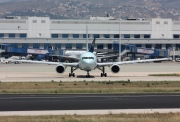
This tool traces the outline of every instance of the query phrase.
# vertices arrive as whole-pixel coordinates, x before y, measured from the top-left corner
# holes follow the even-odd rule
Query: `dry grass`
[[[29,93],[43,93],[48,94],[48,93],[52,94],[57,93],[160,93],[164,92],[167,93],[180,92],[180,81],[174,81],[148,82],[135,82],[125,81],[105,82],[85,82],[87,81],[81,82],[56,82],[53,81],[49,82],[8,82],[10,83],[4,82],[0,82],[0,93]]]
[[[172,74],[151,74],[148,76],[173,76],[174,77],[175,76],[180,77],[180,74],[176,73]]]
[[[179,113],[175,114],[169,113],[171,114],[161,114],[157,113],[155,114],[130,114],[110,115],[103,115],[85,116],[76,116],[78,115],[70,116],[38,116],[28,117],[24,116],[8,117],[0,117],[1,122],[180,122],[180,115]]]

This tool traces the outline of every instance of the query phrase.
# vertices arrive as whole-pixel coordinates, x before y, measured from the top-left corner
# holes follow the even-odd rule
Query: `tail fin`
[[[96,38],[94,38],[94,39],[91,45],[90,44],[89,52],[92,52],[93,54],[95,45]]]

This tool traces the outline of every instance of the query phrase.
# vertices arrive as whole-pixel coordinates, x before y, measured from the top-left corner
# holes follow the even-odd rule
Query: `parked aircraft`
[[[79,60],[80,56],[87,51],[83,50],[66,50],[63,55],[49,55],[51,56],[64,58],[69,59]],[[117,57],[117,55],[104,55],[108,53],[107,52],[101,53],[94,52],[94,50],[96,38],[94,38],[94,39],[91,45],[90,44],[89,52],[94,53],[97,57],[97,59],[100,59],[113,57]]]

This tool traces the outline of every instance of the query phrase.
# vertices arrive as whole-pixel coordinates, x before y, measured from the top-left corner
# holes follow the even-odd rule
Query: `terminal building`
[[[95,50],[101,52],[105,51],[107,52],[111,52],[119,50],[119,46],[114,46],[114,44],[120,43],[125,45],[134,45],[137,47],[142,48],[153,49],[170,50],[175,49],[175,56],[180,56],[180,21],[175,21],[171,19],[163,19],[159,18],[151,19],[133,19],[123,20],[115,19],[112,17],[92,17],[88,20],[77,20],[55,19],[51,19],[48,17],[21,17],[17,16],[13,17],[7,17],[0,20],[0,36],[1,52],[4,52],[3,45],[9,44],[12,48],[17,49],[46,49],[51,47],[55,50],[57,55],[63,50],[86,50],[86,26],[88,26],[88,33],[89,43],[91,43],[94,37],[96,39],[96,43]],[[13,49],[6,49],[6,52],[11,52],[9,51]]]

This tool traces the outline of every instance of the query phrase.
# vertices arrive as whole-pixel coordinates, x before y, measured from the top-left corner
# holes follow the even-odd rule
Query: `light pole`
[[[121,15],[119,18],[119,61],[121,61]]]
[[[89,48],[88,45],[88,25],[86,23],[86,51],[87,53],[89,49],[87,48]]]
[[[175,47],[173,47],[173,61],[175,61]]]

